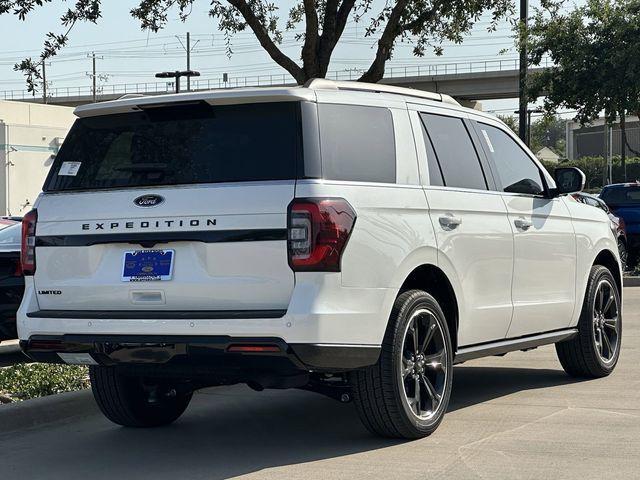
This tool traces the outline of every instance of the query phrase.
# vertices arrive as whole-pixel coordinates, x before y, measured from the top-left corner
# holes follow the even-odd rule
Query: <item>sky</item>
[[[108,86],[129,83],[156,82],[154,74],[160,71],[186,68],[185,33],[191,32],[192,52],[191,68],[201,72],[202,78],[218,81],[225,72],[231,78],[261,75],[281,75],[286,72],[276,65],[263,50],[250,32],[242,32],[232,38],[232,56],[228,59],[224,35],[217,31],[214,21],[208,16],[209,1],[196,1],[192,12],[186,22],[180,21],[177,10],[170,11],[168,25],[158,33],[142,31],[139,22],[128,13],[138,2],[126,0],[103,1],[103,18],[96,24],[77,24],[72,31],[68,45],[46,66],[49,89],[91,85],[91,55],[95,52],[99,85]],[[13,71],[13,64],[29,56],[37,57],[41,51],[46,32],[63,32],[58,19],[71,2],[54,1],[30,14],[26,21],[20,21],[17,16],[8,14],[0,16],[0,99],[5,91],[26,90],[24,78],[20,72]],[[395,72],[433,65],[453,64],[466,65],[473,61],[477,67],[484,62],[514,62],[517,58],[511,26],[507,21],[502,22],[496,32],[487,32],[490,18],[485,15],[461,45],[446,43],[443,56],[437,57],[431,52],[421,58],[413,57],[411,44],[399,44],[387,69],[393,67]],[[375,52],[375,38],[366,38],[364,34],[366,23],[364,19],[358,23],[350,21],[332,59],[329,71],[347,75],[351,71],[355,79],[359,70],[368,66]],[[483,101],[483,109],[503,114],[512,113],[517,106],[516,100]],[[294,59],[299,59],[300,42],[295,39],[295,31],[284,32],[283,51]],[[287,0],[277,2],[281,7],[282,26],[292,1]]]

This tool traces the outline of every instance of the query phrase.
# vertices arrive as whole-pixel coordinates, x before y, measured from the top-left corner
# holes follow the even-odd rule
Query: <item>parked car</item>
[[[619,358],[621,337],[621,269],[616,240],[605,212],[565,198],[583,188],[585,175],[576,168],[559,168],[553,178],[508,127],[492,116],[463,107],[445,95],[381,85],[314,80],[303,87],[250,88],[124,99],[76,108],[78,116],[52,166],[42,194],[23,221],[23,268],[27,288],[17,317],[22,349],[36,361],[88,365],[97,405],[110,420],[123,426],[148,427],[171,423],[185,411],[196,389],[244,382],[252,388],[305,388],[343,400],[353,399],[363,423],[374,434],[415,439],[432,433],[443,418],[451,393],[454,363],[555,343],[560,362],[569,376],[602,377],[612,372]]]
[[[608,185],[604,187],[600,194],[599,198],[605,202],[614,215],[618,216],[624,221],[626,228],[628,252],[629,251],[628,264],[632,266],[636,265],[638,261],[638,255],[640,247],[640,182],[637,181],[632,183],[624,183]]]
[[[16,323],[16,313],[22,299],[24,284],[20,260],[21,244],[21,224],[13,220],[0,219],[0,341],[17,338]]]
[[[624,219],[615,215],[601,198],[584,192],[579,192],[572,195],[576,200],[580,202],[603,210],[608,216],[611,222],[611,227],[617,240],[618,247],[621,264],[623,270],[627,270],[628,260],[628,245],[626,233],[626,227]]]

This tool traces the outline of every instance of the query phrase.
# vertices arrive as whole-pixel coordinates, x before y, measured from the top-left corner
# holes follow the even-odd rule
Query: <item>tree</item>
[[[530,126],[531,130],[531,149],[535,152],[544,147],[550,148],[562,157],[565,157],[565,135],[566,121],[559,117],[554,115],[545,115],[532,122]]]
[[[560,8],[565,0],[544,0],[541,8],[537,10],[533,23],[528,33],[529,62],[537,66],[547,54],[552,60],[553,66],[531,76],[527,91],[531,99],[545,94],[544,107],[548,112],[556,112],[560,107],[577,110],[576,120],[583,124],[590,122],[604,112],[606,123],[611,124],[619,118],[623,144],[636,155],[639,154],[629,146],[626,134],[625,118],[628,113],[640,114],[640,16],[640,0],[588,0],[585,5],[563,14]],[[624,147],[622,164],[625,169]]]
[[[286,21],[282,22],[279,16],[280,8],[271,0],[209,0],[211,7],[209,13],[228,40],[228,54],[232,52],[233,34],[250,29],[262,47],[276,63],[290,73],[299,85],[312,78],[326,76],[332,55],[343,33],[349,19],[365,22],[365,36],[378,39],[370,67],[360,77],[360,81],[377,82],[383,77],[386,62],[391,59],[397,42],[412,42],[414,55],[423,56],[430,48],[438,55],[442,54],[444,41],[462,42],[464,35],[472,29],[483,13],[490,12],[492,19],[487,30],[495,31],[497,22],[513,11],[512,0],[383,0],[298,0],[286,15]],[[39,66],[67,44],[70,31],[79,22],[97,23],[101,16],[101,0],[76,0],[75,4],[60,18],[65,32],[58,34],[51,32],[47,34],[42,54],[37,59],[27,58],[14,68],[25,73],[29,90],[34,92],[41,79]],[[170,10],[176,10],[183,21],[189,16],[195,0],[138,0],[139,4],[131,10],[132,16],[140,21],[142,28],[156,32],[165,27]],[[0,0],[0,13],[14,13],[24,21],[32,11],[55,0]],[[284,30],[292,31],[304,23],[304,31],[295,36],[301,43],[301,52],[299,61],[288,56],[280,49]]]
[[[509,127],[514,133],[518,134],[518,120],[516,117],[509,115],[502,115],[498,114],[497,117],[499,119]]]

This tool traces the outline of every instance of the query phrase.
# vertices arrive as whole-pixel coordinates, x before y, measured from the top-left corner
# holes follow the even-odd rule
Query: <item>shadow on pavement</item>
[[[360,423],[354,406],[302,391],[276,391],[254,392],[243,386],[229,388],[211,389],[195,396],[193,404],[184,416],[172,426],[155,429],[126,429],[114,426],[98,415],[72,423],[45,428],[22,435],[17,442],[7,438],[2,443],[6,467],[17,468],[23,478],[155,478],[219,479],[255,472],[268,468],[334,458],[399,445],[402,441],[377,438],[368,433]],[[520,391],[554,386],[572,382],[562,371],[464,366],[455,369],[453,395],[450,412]]]
[[[574,383],[582,381],[569,376],[562,370],[503,367],[492,367],[466,366],[456,367],[454,372],[453,389],[448,411],[451,412],[512,394],[521,391],[545,388]]]

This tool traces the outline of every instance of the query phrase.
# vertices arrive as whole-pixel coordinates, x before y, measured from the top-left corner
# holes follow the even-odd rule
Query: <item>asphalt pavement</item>
[[[552,346],[470,362],[455,368],[452,400],[448,414],[434,436],[418,441],[393,441],[373,437],[360,425],[353,404],[343,404],[315,394],[296,390],[255,392],[243,386],[212,389],[197,394],[186,414],[173,425],[153,430],[124,429],[108,423],[92,404],[90,391],[72,395],[73,402],[79,402],[82,408],[70,407],[68,403],[44,399],[32,404],[11,405],[4,416],[0,406],[0,474],[6,479],[213,479],[238,477],[257,479],[434,479],[640,479],[640,287],[625,288],[625,310],[621,359],[615,372],[606,379],[577,381],[563,374]],[[35,410],[46,409],[49,423],[19,430],[3,431],[2,423]]]

